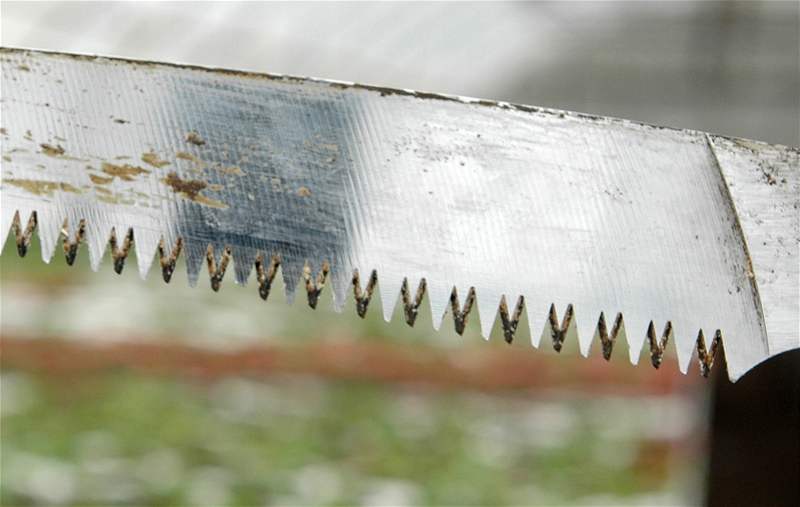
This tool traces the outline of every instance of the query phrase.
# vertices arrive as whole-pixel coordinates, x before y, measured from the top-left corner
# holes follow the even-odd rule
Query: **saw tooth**
[[[43,207],[41,211],[37,213],[38,222],[37,226],[42,258],[45,263],[50,263],[53,258],[59,240],[61,236],[63,221],[63,216],[58,216],[52,211],[50,207]]]
[[[362,284],[358,270],[356,269],[353,274],[352,280],[353,290],[353,294],[356,306],[356,312],[360,318],[365,318],[369,303],[371,299],[378,280],[376,271],[373,269],[362,290]]]
[[[676,351],[679,369],[684,375],[688,370],[696,349],[698,332],[701,332],[704,326],[700,325],[696,322],[688,322],[685,318],[677,321],[671,321],[671,336],[670,338]]]
[[[592,346],[597,336],[597,332],[600,316],[603,312],[595,305],[588,304],[585,300],[583,302],[574,305],[575,313],[573,319],[577,335],[578,344],[580,353],[584,357],[588,357],[590,353]]]
[[[110,234],[109,241],[109,248],[112,258],[114,272],[121,274],[127,257],[134,242],[133,228],[128,228],[126,233],[120,238],[117,233],[117,228],[113,227]]]
[[[268,256],[262,252],[259,252],[254,263],[256,274],[256,280],[258,284],[258,291],[259,295],[263,300],[267,300],[271,291],[273,282],[280,266],[280,257],[276,254]]]
[[[12,224],[17,217],[18,213],[16,210],[11,211],[11,210],[4,208],[0,212],[0,250],[4,249],[6,241],[11,231]]]
[[[181,237],[177,238],[172,248],[169,247],[167,241],[162,237],[157,246],[163,281],[169,283],[176,267],[177,261],[184,248],[184,243]]]
[[[202,265],[207,262],[207,255],[209,244],[192,241],[186,241],[184,247],[185,260],[189,285],[194,288],[197,285]]]
[[[625,325],[623,334],[629,347],[629,359],[633,365],[637,365],[644,349],[644,344],[647,339],[647,332],[649,328],[648,321],[641,318],[635,313],[632,314],[623,312]]]
[[[427,282],[425,278],[420,279],[415,291],[413,293],[407,278],[404,278],[401,287],[401,299],[403,306],[405,320],[408,325],[413,327],[419,312],[419,308],[427,292]],[[386,309],[388,305],[384,305],[384,310]]]
[[[453,286],[448,286],[439,281],[426,278],[426,287],[427,297],[430,305],[432,322],[434,330],[439,331],[451,300]]]
[[[353,282],[353,276],[357,270],[347,261],[338,256],[334,256],[330,264],[334,267],[329,275],[329,283],[333,296],[333,307],[336,312],[341,312],[345,306],[348,296],[348,291],[351,287]]]
[[[378,288],[380,294],[383,317],[386,322],[391,322],[398,301],[403,297],[401,293],[407,285],[407,281],[393,272],[383,272],[380,276],[380,281]],[[409,296],[412,300],[414,296]],[[405,320],[408,324],[408,319]]]
[[[254,266],[257,253],[255,249],[248,247],[239,247],[234,249],[232,253],[233,257],[234,270],[235,280],[238,285],[245,286],[247,283],[251,272]]]
[[[104,256],[105,250],[108,244],[110,229],[101,225],[103,221],[94,219],[84,220],[85,230],[83,240],[88,250],[89,261],[91,270],[97,272]]]
[[[500,307],[502,303],[504,295],[486,286],[475,289],[475,296],[476,316],[479,322],[481,336],[486,340],[490,339],[492,331],[495,323],[498,319],[502,320],[499,314]]]
[[[159,244],[160,238],[159,234],[148,229],[144,228],[137,228],[134,233],[135,237],[135,248],[139,274],[142,279],[146,279],[155,256]]]
[[[206,261],[212,290],[216,292],[219,290],[226,271],[232,257],[232,252],[230,246],[218,247],[215,249],[213,245],[208,245],[206,252]]]
[[[307,295],[308,305],[314,310],[318,303],[320,295],[326,284],[330,269],[330,265],[328,261],[324,261],[315,276],[311,267],[307,261],[303,268],[303,280]]]
[[[463,304],[463,307],[459,302],[457,288],[453,287],[450,297],[450,308],[453,317],[456,334],[463,335],[470,314],[474,305],[476,297],[476,292],[474,287],[469,288]]]
[[[293,253],[289,252],[281,255],[281,273],[284,283],[284,287],[286,299],[289,304],[293,304],[297,288],[303,274],[305,263],[304,259]]]

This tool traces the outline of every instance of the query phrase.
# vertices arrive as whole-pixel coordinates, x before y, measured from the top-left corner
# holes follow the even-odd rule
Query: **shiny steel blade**
[[[675,343],[683,372],[696,352],[706,374],[721,336],[732,380],[771,355],[800,346],[798,315],[800,169],[797,149],[555,110],[339,82],[105,58],[2,49],[2,234],[13,228],[21,253],[37,228],[45,261],[49,261],[61,238],[69,261],[86,245],[92,266],[97,268],[110,241],[115,270],[121,270],[129,249],[135,247],[142,277],[157,254],[165,280],[183,256],[193,284],[205,269],[215,289],[229,272],[244,284],[255,265],[258,292],[266,299],[276,272],[281,270],[290,299],[300,282],[312,307],[327,285],[340,309],[350,289],[363,316],[373,291],[380,291],[387,320],[400,297],[410,324],[427,298],[437,327],[449,311],[458,330],[477,317],[487,338],[498,315],[506,338],[540,343],[540,331],[557,349],[576,332],[584,355],[597,340],[608,358],[618,337],[625,337],[635,364],[646,342],[652,364],[658,366],[666,343]],[[515,336],[517,322],[526,315],[534,336]]]

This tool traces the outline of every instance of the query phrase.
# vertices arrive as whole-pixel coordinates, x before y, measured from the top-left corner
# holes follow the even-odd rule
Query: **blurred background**
[[[736,491],[769,487],[773,506],[800,498],[795,474],[800,458],[794,405],[779,389],[800,386],[798,376],[747,377],[732,387],[723,376],[702,381],[693,364],[688,376],[680,375],[673,356],[658,370],[631,366],[620,349],[608,364],[594,347],[590,359],[580,359],[576,343],[568,343],[563,352],[504,344],[498,335],[484,343],[475,318],[462,338],[446,323],[434,334],[427,305],[413,329],[396,314],[390,324],[382,320],[379,300],[372,301],[366,320],[356,318],[352,302],[341,315],[333,312],[328,298],[313,312],[301,300],[289,307],[278,290],[262,303],[253,284],[241,289],[227,279],[219,293],[189,288],[183,271],[167,287],[154,272],[143,282],[130,266],[118,277],[107,259],[99,273],[91,273],[85,256],[69,269],[60,256],[45,266],[35,248],[20,260],[9,242],[0,258],[0,389],[0,501],[5,505],[542,505],[674,505],[754,503]],[[796,2],[396,3],[22,3],[0,2],[1,45],[131,57],[328,78],[502,100],[620,117],[798,146],[800,142],[800,8]],[[757,480],[761,461],[774,464],[770,482],[740,479],[733,465],[749,460]],[[772,421],[764,440],[749,445],[734,433],[743,426],[757,427],[758,416]],[[797,355],[782,360],[797,372]]]

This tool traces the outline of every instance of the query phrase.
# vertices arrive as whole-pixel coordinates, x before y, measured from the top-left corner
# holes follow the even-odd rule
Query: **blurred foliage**
[[[20,372],[5,372],[2,377],[4,400],[2,423],[2,504],[23,505],[38,503],[185,505],[298,505],[387,504],[475,505],[581,503],[685,503],[673,493],[684,477],[674,471],[689,465],[690,454],[675,449],[674,436],[648,426],[664,416],[687,417],[691,406],[679,399],[547,400],[522,396],[432,391],[353,382],[327,382],[306,378],[279,378],[264,383],[235,377],[207,384],[143,377],[124,372],[70,378],[36,377]]]

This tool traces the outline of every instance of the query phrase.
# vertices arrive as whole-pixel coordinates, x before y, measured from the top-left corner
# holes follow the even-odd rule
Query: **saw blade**
[[[45,262],[51,259],[60,240],[70,263],[85,244],[92,268],[97,269],[109,244],[117,272],[133,247],[143,278],[156,257],[167,282],[182,257],[193,285],[205,268],[214,290],[230,275],[244,285],[254,270],[258,293],[266,300],[279,270],[290,301],[299,285],[313,308],[324,289],[332,291],[335,308],[341,309],[350,290],[363,317],[374,291],[380,294],[387,321],[400,299],[409,325],[426,299],[437,329],[448,311],[460,333],[469,319],[478,319],[485,338],[499,318],[505,340],[527,340],[538,348],[543,335],[556,349],[576,335],[584,356],[596,342],[608,359],[618,338],[625,337],[634,364],[647,346],[652,364],[658,368],[665,347],[674,342],[682,372],[697,353],[703,374],[707,374],[721,339],[732,380],[769,356],[800,346],[798,312],[800,171],[798,149],[616,119],[505,103],[314,79],[15,49],[2,49],[2,241],[12,228],[21,254],[37,229]],[[518,323],[527,317],[532,336],[515,336]]]

